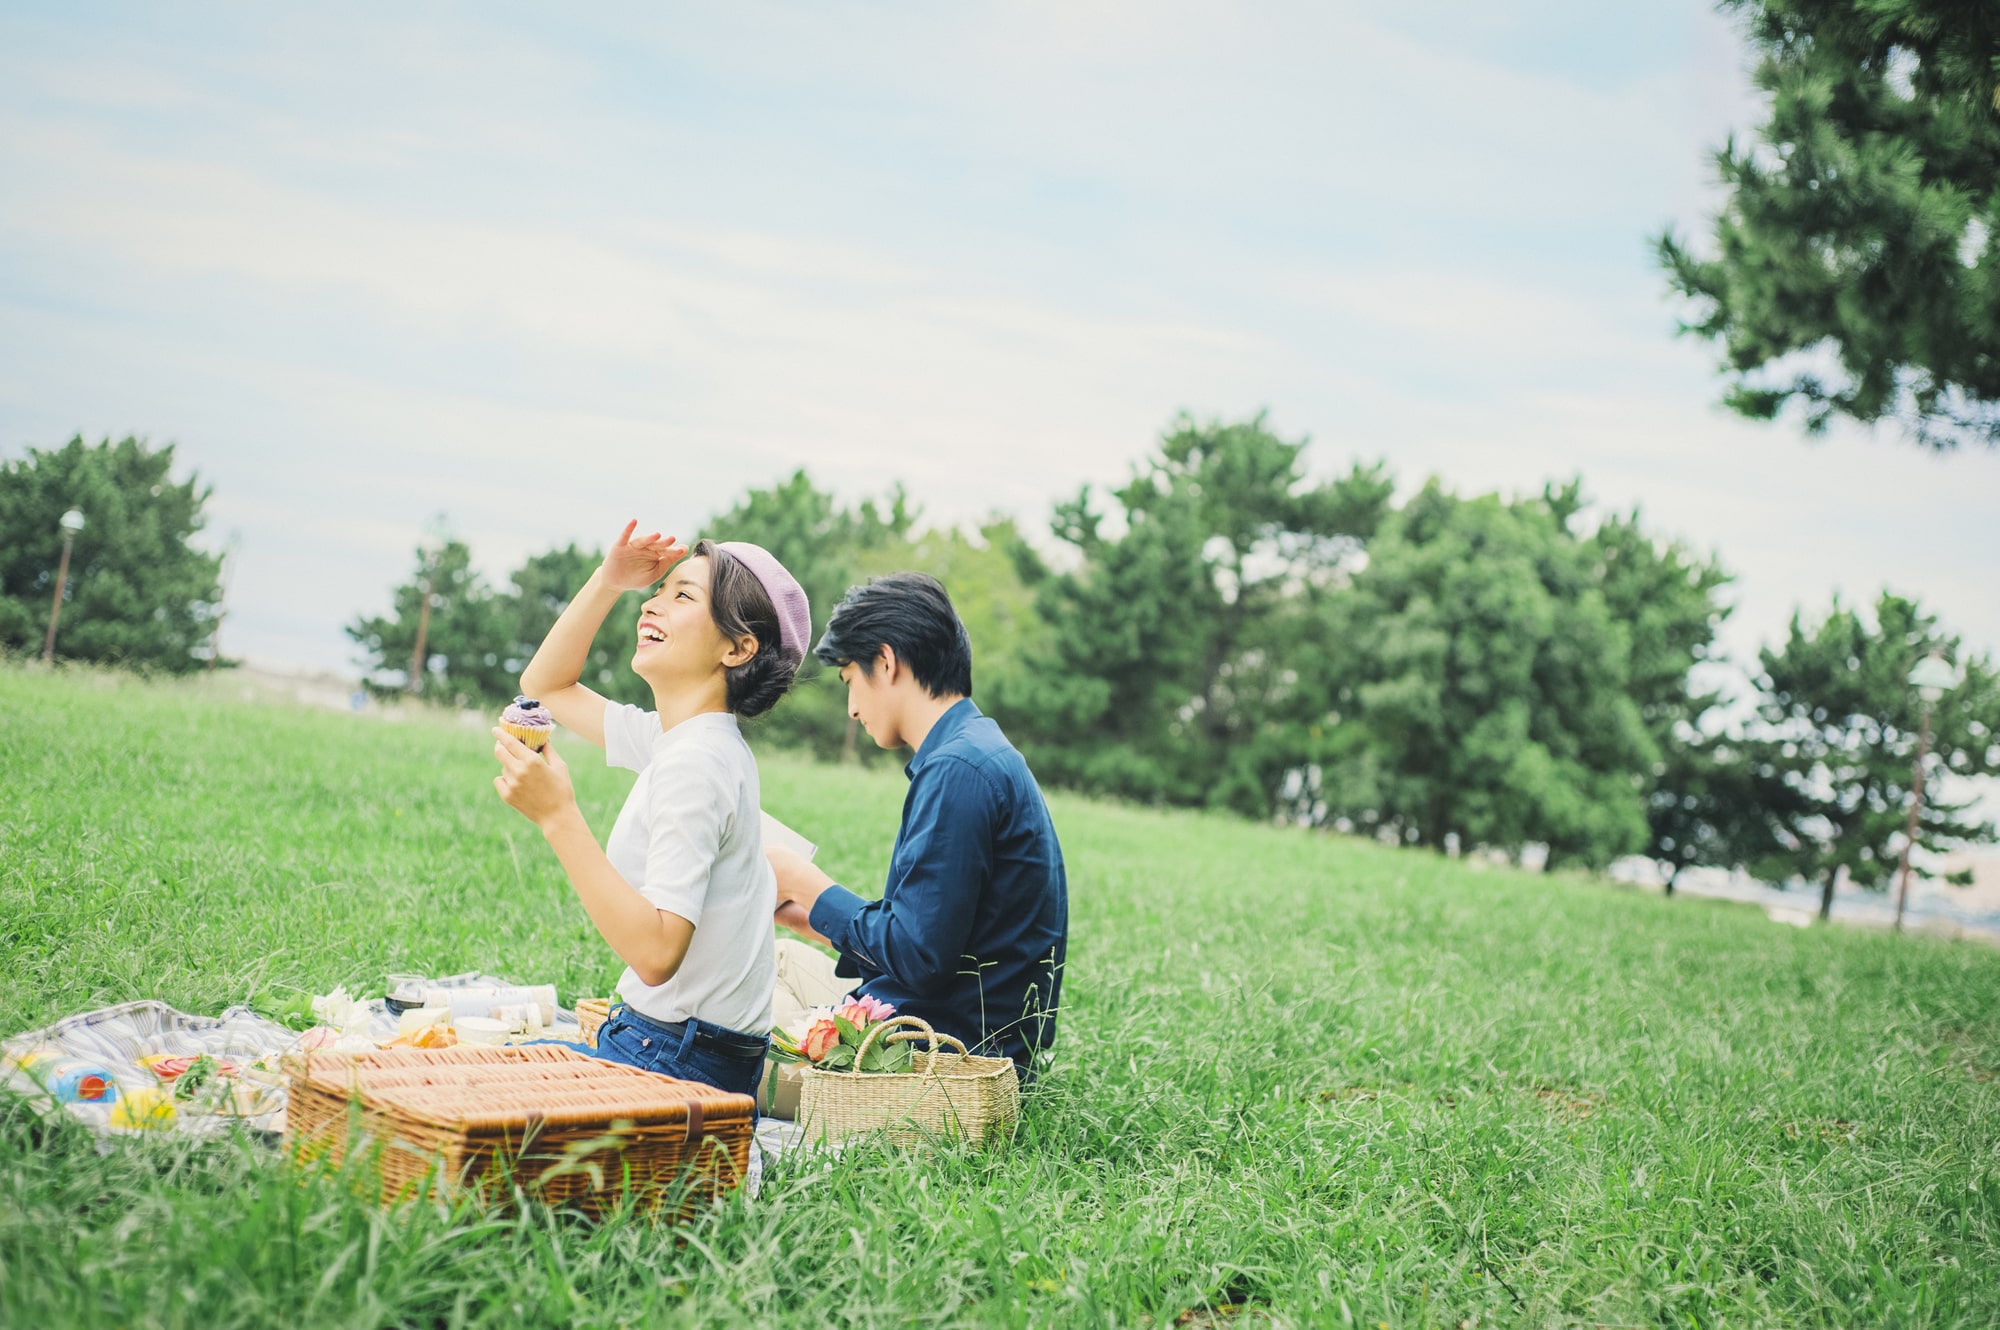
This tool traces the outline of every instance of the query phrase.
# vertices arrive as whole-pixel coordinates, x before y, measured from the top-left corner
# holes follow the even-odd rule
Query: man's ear
[[[882,679],[885,686],[892,686],[898,682],[901,663],[892,646],[885,643],[879,647],[876,668],[878,674]]]

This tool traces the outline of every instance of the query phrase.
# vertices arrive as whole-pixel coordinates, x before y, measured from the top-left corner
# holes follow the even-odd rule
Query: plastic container
[[[547,1026],[553,1023],[557,989],[552,985],[510,986],[494,985],[456,988],[432,986],[426,989],[424,1007],[449,1007],[455,1018],[469,1016],[493,1016],[498,1006],[532,1003],[538,1005],[541,1025]]]
[[[60,1103],[113,1103],[119,1099],[119,1087],[111,1072],[98,1064],[82,1059],[64,1057],[54,1053],[32,1053],[19,1059],[18,1064]]]
[[[400,1015],[404,1010],[422,1009],[429,982],[426,976],[411,974],[391,974],[386,977],[386,989],[385,1004],[391,1013]]]
[[[484,1016],[466,1016],[453,1019],[453,1025],[462,1043],[473,1045],[500,1045],[511,1031],[504,1022]]]

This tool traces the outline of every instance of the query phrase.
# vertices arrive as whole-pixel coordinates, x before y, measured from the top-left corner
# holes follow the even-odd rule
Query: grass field
[[[683,1234],[636,1221],[592,1225],[571,1215],[423,1206],[378,1213],[325,1179],[301,1186],[273,1152],[250,1143],[124,1142],[104,1153],[86,1133],[0,1103],[0,1324],[7,1327],[941,1325],[2000,1325],[2000,952],[1974,944],[1773,926],[1743,908],[1537,877],[1318,835],[1057,797],[1051,801],[1071,867],[1073,928],[1057,1069],[1031,1098],[1018,1139],[986,1154],[849,1153],[831,1165],[783,1160],[758,1198],[735,1197]],[[442,717],[398,723],[233,701],[230,688],[0,668],[0,712],[10,720],[0,782],[0,1034],[140,995],[202,1013],[247,1000],[276,1009],[340,982],[377,991],[386,971],[483,969],[602,994],[617,973],[533,830],[494,798],[485,731]],[[822,862],[850,882],[875,883],[885,866],[903,779],[764,756],[766,806],[823,844]],[[604,830],[626,781],[571,752],[587,813]]]

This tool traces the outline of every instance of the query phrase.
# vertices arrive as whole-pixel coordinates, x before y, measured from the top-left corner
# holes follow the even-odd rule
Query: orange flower
[[[809,1029],[801,1045],[804,1054],[811,1062],[819,1062],[840,1040],[838,1026],[830,1019],[820,1019]]]

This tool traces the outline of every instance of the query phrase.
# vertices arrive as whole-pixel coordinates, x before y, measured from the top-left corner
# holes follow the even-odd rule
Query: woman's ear
[[[744,635],[734,640],[719,662],[726,668],[737,668],[755,657],[758,651],[758,639],[753,635]]]

